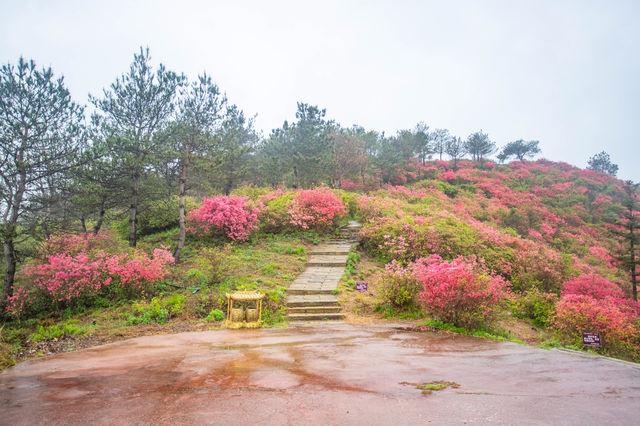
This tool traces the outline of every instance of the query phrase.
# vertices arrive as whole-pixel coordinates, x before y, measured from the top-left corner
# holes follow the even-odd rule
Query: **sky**
[[[21,55],[62,75],[76,102],[87,105],[89,93],[97,96],[127,69],[140,46],[149,47],[154,65],[160,63],[193,79],[205,70],[231,100],[251,116],[257,114],[256,127],[267,135],[286,120],[294,120],[298,100],[325,108],[328,116],[345,126],[357,125],[391,134],[425,121],[432,129],[443,128],[462,138],[481,129],[500,146],[517,139],[540,140],[541,157],[585,167],[589,158],[604,149],[620,167],[618,177],[640,181],[640,29],[640,1],[485,0],[431,1],[215,1],[211,0],[153,1],[58,1],[0,0],[0,64],[15,63]]]

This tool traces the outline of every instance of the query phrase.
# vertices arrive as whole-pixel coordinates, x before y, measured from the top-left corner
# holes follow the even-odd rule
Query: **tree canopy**
[[[604,151],[599,152],[601,153],[596,154],[589,159],[587,168],[593,170],[608,174],[616,177],[618,170],[618,165],[613,163],[610,158],[609,154]]]

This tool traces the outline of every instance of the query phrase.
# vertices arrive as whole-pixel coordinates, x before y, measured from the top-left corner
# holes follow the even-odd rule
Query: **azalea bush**
[[[432,255],[427,258],[421,258],[404,266],[395,260],[386,265],[381,288],[383,301],[397,307],[405,307],[416,301],[420,304],[425,311],[436,319],[458,326],[472,329],[482,324],[491,322],[500,310],[502,303],[510,298],[509,284],[504,278],[488,273],[484,267],[473,259],[466,259],[459,257],[449,262],[437,255]]]
[[[454,325],[469,328],[473,328],[492,321],[500,309],[500,305],[510,297],[509,284],[502,276],[487,274],[475,260],[464,259],[460,257],[448,262],[437,255],[433,255],[426,258],[418,259],[414,264],[410,265],[413,277],[421,284],[422,290],[419,294],[419,300],[424,309],[435,318]]]
[[[260,204],[253,203],[246,197],[212,196],[204,199],[201,207],[190,212],[187,219],[189,224],[188,230],[193,234],[201,236],[207,235],[224,236],[232,240],[239,241],[243,241],[248,238],[252,230],[257,229],[258,215],[260,211]]]
[[[290,222],[294,227],[304,230],[312,229],[319,230],[325,230],[333,226],[337,225],[338,221],[347,214],[347,209],[341,198],[336,195],[330,190],[326,188],[319,188],[308,190],[301,190],[296,192],[295,196],[288,205],[288,211],[290,218]]]
[[[640,361],[640,329],[638,322],[637,310],[627,303],[622,303],[614,298],[597,299],[589,295],[568,293],[564,295],[556,305],[555,312],[550,321],[550,328],[556,332],[564,342],[578,346],[582,346],[582,332],[599,332],[604,342],[604,351],[616,355],[624,355]]]
[[[7,311],[13,316],[18,317],[43,312],[58,312],[66,308],[80,305],[89,306],[100,297],[113,299],[139,297],[150,293],[165,277],[167,273],[166,265],[174,261],[171,253],[163,248],[155,248],[152,257],[139,250],[114,253],[107,251],[103,248],[95,248],[96,244],[108,245],[109,236],[75,236],[66,234],[51,237],[43,246],[44,257],[27,264],[21,270],[18,276],[18,284],[14,288],[14,295],[8,299]]]
[[[563,283],[562,295],[574,294],[575,295],[584,295],[589,296],[597,300],[603,300],[608,298],[619,299],[624,299],[624,293],[618,285],[608,280],[597,275],[586,274],[570,280]]]

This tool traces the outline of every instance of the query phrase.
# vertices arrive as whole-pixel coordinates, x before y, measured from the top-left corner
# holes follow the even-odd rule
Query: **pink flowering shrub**
[[[571,294],[578,295],[586,295],[598,300],[603,300],[608,298],[619,299],[624,299],[624,293],[618,285],[596,275],[583,275],[563,283],[562,296]]]
[[[187,219],[189,223],[188,230],[193,234],[202,236],[212,234],[221,234],[233,240],[237,240],[242,241],[247,239],[251,231],[257,229],[258,215],[260,211],[260,206],[250,202],[247,197],[212,196],[204,199],[201,207],[190,212]]]
[[[604,351],[608,353],[628,356],[636,360],[640,360],[640,328],[638,324],[637,310],[632,309],[629,304],[619,303],[617,299],[609,298],[599,300],[589,295],[566,293],[556,305],[555,312],[550,321],[550,328],[554,330],[568,343],[581,347],[582,341],[582,332],[599,332],[604,341]]]
[[[290,223],[297,228],[305,230],[310,229],[315,229],[319,230],[326,229],[337,224],[338,220],[347,214],[347,209],[341,199],[330,190],[326,188],[318,188],[310,190],[301,190],[296,192],[295,196],[288,206],[288,212],[290,216]]]
[[[130,298],[145,295],[164,279],[167,273],[166,266],[174,260],[170,252],[163,248],[154,250],[153,255],[149,256],[140,250],[136,250],[131,253],[125,252],[114,254],[99,248],[93,249],[90,237],[86,238],[66,235],[67,244],[60,236],[55,236],[45,243],[43,249],[47,253],[43,260],[35,261],[24,266],[19,275],[19,284],[14,289],[14,295],[8,299],[7,312],[16,317],[41,312],[59,311],[69,306],[90,305],[97,297],[116,298]]]
[[[448,170],[441,174],[441,179],[449,181],[456,180],[457,177],[456,176],[455,172],[452,170]]]
[[[464,259],[460,256],[449,263],[437,255],[432,255],[427,258],[420,258],[404,267],[395,260],[386,265],[381,287],[382,301],[397,307],[405,307],[416,301],[420,304],[427,313],[444,322],[463,327],[472,328],[492,321],[499,310],[501,303],[510,298],[509,284],[504,278],[487,273],[484,267],[472,259]]]
[[[419,295],[419,301],[425,310],[436,318],[451,324],[468,328],[472,328],[486,322],[491,322],[499,310],[499,305],[510,297],[509,283],[500,276],[492,275],[485,273],[477,262],[459,257],[450,262],[444,261],[439,255],[434,255],[419,259],[411,267],[414,278],[418,280],[422,286],[423,291]]]

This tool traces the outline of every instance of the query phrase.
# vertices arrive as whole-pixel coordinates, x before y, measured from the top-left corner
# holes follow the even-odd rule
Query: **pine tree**
[[[76,166],[85,145],[83,121],[83,108],[73,102],[61,76],[56,79],[51,68],[38,70],[34,62],[20,58],[17,67],[7,63],[0,70],[0,197],[0,214],[3,218],[2,237],[4,249],[5,273],[1,305],[12,295],[17,263],[15,246],[18,224],[27,209],[31,212],[43,209],[43,203],[33,203],[45,192],[55,186],[55,181]]]
[[[155,132],[164,126],[175,110],[175,100],[177,91],[184,81],[184,77],[167,70],[161,63],[155,73],[150,64],[149,50],[140,48],[140,52],[135,54],[129,72],[121,76],[107,89],[103,90],[103,97],[100,99],[90,96],[91,103],[97,108],[98,112],[94,119],[100,126],[104,140],[110,144],[109,154],[113,157],[118,168],[116,172],[128,178],[130,183],[129,192],[129,245],[135,248],[137,240],[137,217],[141,200],[141,183],[153,155],[157,153],[152,138]]]

